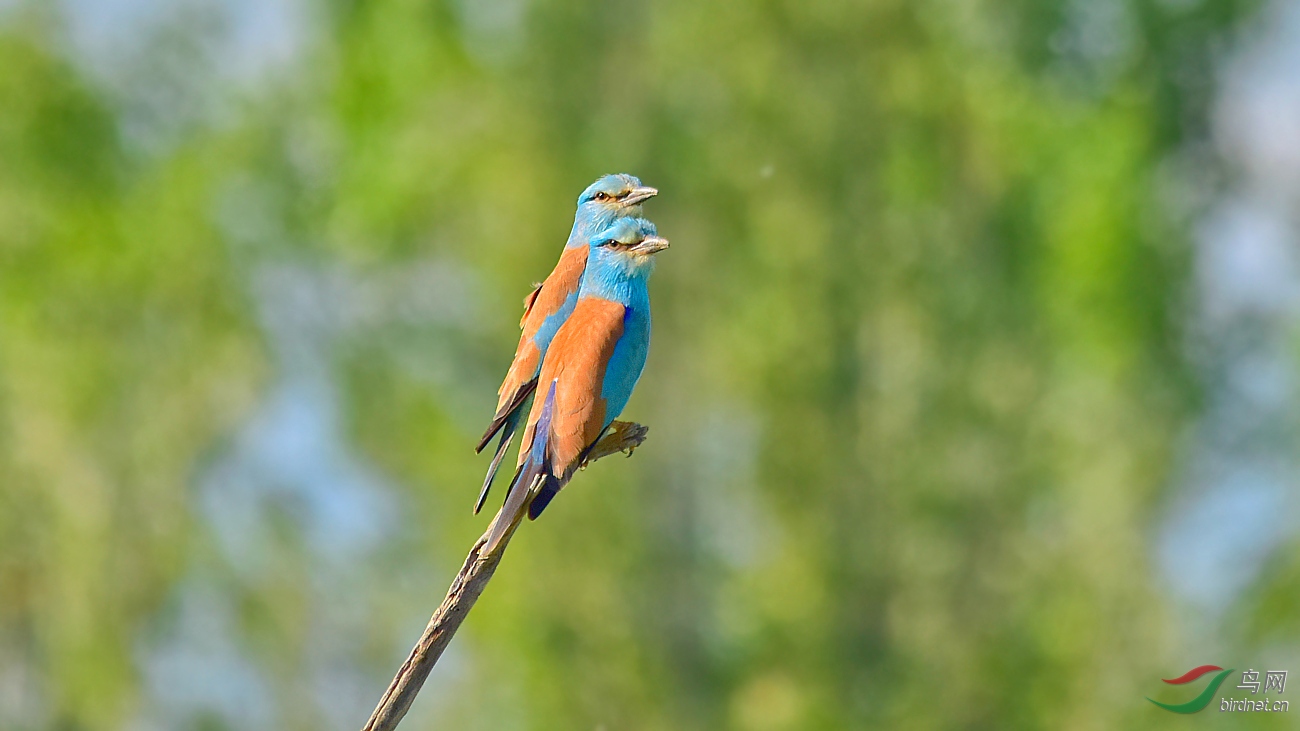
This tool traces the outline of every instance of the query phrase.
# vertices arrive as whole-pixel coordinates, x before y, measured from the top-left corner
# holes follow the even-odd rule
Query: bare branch
[[[484,534],[476,541],[450,587],[444,600],[434,613],[420,638],[388,687],[362,731],[393,731],[404,716],[436,663],[462,622],[486,587],[500,562],[507,546],[523,515],[506,516],[503,509],[498,512]],[[638,424],[616,421],[592,451],[587,463],[611,454],[622,452],[628,455],[645,440],[648,429]],[[487,539],[500,521],[510,521],[493,551],[486,552]]]

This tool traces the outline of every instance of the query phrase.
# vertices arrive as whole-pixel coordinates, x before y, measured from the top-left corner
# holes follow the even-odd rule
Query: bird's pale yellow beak
[[[646,238],[628,250],[639,255],[649,255],[657,253],[669,247],[669,240],[656,236],[651,236]]]
[[[657,195],[659,191],[655,188],[646,186],[634,188],[619,202],[624,206],[630,206],[637,205]]]

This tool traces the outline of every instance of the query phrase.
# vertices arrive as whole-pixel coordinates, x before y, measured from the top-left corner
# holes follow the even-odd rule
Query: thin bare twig
[[[500,562],[506,547],[523,515],[506,516],[502,509],[496,515],[486,531],[474,544],[462,567],[454,579],[443,601],[434,613],[420,638],[386,690],[362,731],[393,731],[404,716],[436,663],[468,613],[484,590]],[[634,423],[616,421],[590,454],[586,463],[620,452],[629,454],[646,439],[647,428]],[[486,543],[494,528],[500,521],[508,521],[509,525],[495,547],[488,551]]]

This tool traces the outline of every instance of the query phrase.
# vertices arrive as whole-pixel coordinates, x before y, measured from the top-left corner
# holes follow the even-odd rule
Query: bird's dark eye
[[[606,201],[611,197],[607,193],[603,192],[597,192],[594,197],[595,200],[600,201]]]

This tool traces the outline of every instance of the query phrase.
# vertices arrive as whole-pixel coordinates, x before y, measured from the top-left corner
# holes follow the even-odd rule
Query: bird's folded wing
[[[549,446],[552,471],[562,485],[572,475],[584,450],[598,439],[605,425],[606,405],[601,392],[607,366],[624,331],[624,306],[619,303],[598,298],[585,298],[579,300],[572,314],[553,340],[539,378],[541,384],[557,383]],[[535,402],[524,444],[531,444],[531,429],[540,410]]]
[[[577,291],[586,262],[587,247],[570,247],[565,250],[555,268],[543,283],[535,288],[524,300],[525,310],[520,323],[522,331],[514,358],[499,389],[498,408],[475,450],[480,452],[508,420],[513,412],[519,408],[531,393],[543,354],[536,337],[547,319],[560,310],[568,298]]]

